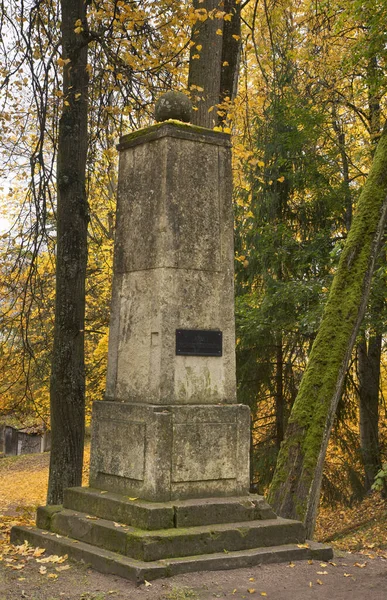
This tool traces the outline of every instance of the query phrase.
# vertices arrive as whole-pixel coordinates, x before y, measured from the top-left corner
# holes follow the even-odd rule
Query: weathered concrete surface
[[[262,496],[250,494],[246,496],[191,499],[166,502],[149,502],[136,498],[129,499],[128,497],[103,490],[83,487],[65,489],[64,508],[84,513],[89,513],[100,518],[115,521],[141,529],[148,530],[195,527],[195,526],[252,521],[277,518],[275,514]],[[45,525],[39,522],[38,527],[49,529],[49,521],[44,521]],[[59,507],[44,507],[43,511],[58,511]]]
[[[102,401],[93,404],[92,446],[90,468],[90,486],[148,500],[162,502],[176,499],[225,496],[245,496],[249,489],[249,408],[243,405],[182,405],[158,406]]]
[[[166,123],[128,137],[121,144],[111,328],[110,333],[106,398],[112,400],[158,404],[208,404],[236,402],[233,276],[233,226],[230,141],[227,136],[202,129]],[[190,356],[177,356],[175,350],[175,329],[207,329],[223,331],[223,357]]]
[[[58,538],[56,534],[44,531],[38,528],[14,527],[11,534],[11,543],[20,544],[26,540],[32,545],[45,548],[49,554],[67,555],[72,559],[82,561],[88,564],[96,570],[105,573],[110,573],[133,581],[138,584],[159,578],[198,571],[220,570],[233,569],[257,565],[308,559],[327,560],[332,559],[332,549],[321,544],[310,542],[301,548],[294,544],[288,544],[277,547],[272,547],[253,549],[227,553],[223,552],[198,556],[185,557],[147,563],[126,557],[114,552],[106,550],[75,540],[63,537]]]
[[[177,528],[152,531],[146,531],[69,510],[65,509],[52,515],[50,527],[50,531],[78,540],[147,562],[186,556],[196,556],[206,553],[228,552],[293,543],[302,545],[305,541],[305,532],[301,523],[293,520],[277,519],[261,521],[252,521],[236,524],[231,523],[187,528]]]

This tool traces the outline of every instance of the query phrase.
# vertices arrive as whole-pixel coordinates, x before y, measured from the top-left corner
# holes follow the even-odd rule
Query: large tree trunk
[[[373,271],[382,240],[387,216],[387,130],[380,139],[369,176],[360,196],[358,207],[340,259],[339,265],[333,281],[321,324],[290,417],[284,441],[281,447],[274,476],[269,493],[269,501],[281,516],[302,519],[305,523],[308,535],[312,535],[314,528],[319,498],[324,460],[338,401],[341,395],[345,374],[358,331],[366,308]]]
[[[57,239],[55,324],[50,393],[52,441],[48,495],[48,504],[62,503],[64,488],[81,484],[83,459],[85,403],[84,344],[85,283],[87,256],[87,234],[88,212],[85,184],[87,145],[87,116],[88,98],[87,45],[78,28],[80,23],[86,28],[86,4],[84,0],[61,0],[62,16],[62,56],[65,62],[63,82],[64,104],[59,126],[57,169]]]
[[[192,35],[193,44],[190,51],[188,86],[192,97],[195,109],[192,120],[194,124],[209,128],[216,126],[219,120],[223,121],[225,115],[218,109],[218,105],[228,97],[231,101],[236,94],[237,76],[239,67],[240,27],[240,5],[234,0],[193,0],[193,5],[196,10],[201,11],[203,16],[208,15],[205,20],[198,20],[193,28]]]
[[[360,443],[365,475],[365,491],[370,491],[375,477],[381,466],[380,459],[378,434],[379,414],[379,389],[382,336],[380,334],[369,336],[368,345],[365,334],[357,347],[360,408]]]
[[[379,422],[379,396],[380,366],[382,350],[382,333],[377,325],[375,330],[365,334],[357,349],[358,363],[360,430],[360,444],[365,473],[364,486],[366,492],[370,491],[376,474],[380,467],[380,454],[378,434]],[[372,56],[369,61],[367,70],[368,84],[368,102],[369,110],[368,118],[372,145],[374,151],[380,136],[381,124],[380,89],[376,56]],[[375,298],[371,306],[371,316],[372,326],[375,327],[384,308],[384,300],[383,295],[379,293],[379,297]]]

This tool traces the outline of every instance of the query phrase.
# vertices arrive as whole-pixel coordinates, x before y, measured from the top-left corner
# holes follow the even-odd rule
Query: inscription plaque
[[[218,357],[222,356],[222,332],[213,330],[192,330],[176,329],[176,355],[197,356],[214,356]]]

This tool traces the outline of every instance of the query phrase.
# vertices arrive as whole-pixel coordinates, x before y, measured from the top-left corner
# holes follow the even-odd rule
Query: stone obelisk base
[[[66,554],[71,558],[83,561],[100,572],[118,575],[140,584],[148,580],[196,571],[233,569],[263,564],[308,559],[329,560],[333,555],[331,548],[318,543],[305,541],[304,526],[299,522],[278,518],[262,497],[254,495],[235,497],[180,500],[162,503],[151,502],[92,488],[73,488],[66,490],[64,506],[47,506],[38,509],[37,528],[13,527],[10,541],[20,544],[26,540],[33,545],[45,548],[49,553]]]

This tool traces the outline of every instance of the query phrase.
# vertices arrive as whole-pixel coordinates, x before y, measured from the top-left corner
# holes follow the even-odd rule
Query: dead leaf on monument
[[[316,583],[320,585],[323,585],[323,582],[319,579],[317,579]]]
[[[246,591],[248,591],[248,593],[252,594],[256,592],[256,589],[254,588],[250,588]]]
[[[366,567],[367,563],[366,562],[362,563],[360,563],[356,562],[355,564],[354,562],[354,566],[359,568],[363,568]]]

